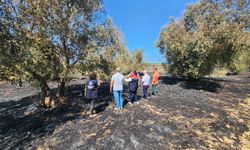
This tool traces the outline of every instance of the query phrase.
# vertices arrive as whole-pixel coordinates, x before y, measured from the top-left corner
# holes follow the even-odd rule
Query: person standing
[[[147,93],[150,83],[151,77],[148,75],[147,70],[144,70],[143,73],[144,74],[142,78],[143,93],[143,97],[146,101],[148,98],[148,91]]]
[[[153,72],[152,87],[152,93],[155,97],[156,96],[158,95],[158,91],[157,87],[159,80],[159,75],[157,67],[156,69],[155,67]]]
[[[124,80],[130,83],[128,83],[129,95],[129,104],[132,105],[135,101],[136,103],[138,99],[137,98],[137,93],[139,81],[139,78],[136,71],[133,69],[130,74],[130,76],[128,80],[126,79]]]
[[[116,101],[116,104],[118,111],[122,110],[123,106],[122,93],[123,95],[123,84],[124,76],[120,73],[120,69],[118,67],[116,70],[116,73],[112,76],[110,84],[110,92],[113,93],[115,101]]]
[[[90,102],[90,111],[91,115],[94,115],[95,102],[98,97],[98,88],[100,85],[98,81],[96,76],[97,76],[95,72],[91,72],[89,75],[89,79],[86,81],[85,88],[85,94],[86,100],[87,98]]]

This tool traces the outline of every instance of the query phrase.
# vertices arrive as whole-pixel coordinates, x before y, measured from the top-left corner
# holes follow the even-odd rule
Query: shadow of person
[[[109,103],[105,103],[107,102],[100,104],[96,107],[94,108],[95,114],[97,114],[103,111],[105,111],[105,110],[109,105]]]

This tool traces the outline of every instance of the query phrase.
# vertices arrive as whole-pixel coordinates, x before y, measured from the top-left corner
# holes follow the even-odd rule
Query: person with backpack
[[[158,95],[158,91],[157,87],[159,80],[159,75],[157,67],[156,69],[155,67],[153,72],[152,87],[152,95],[157,96]]]
[[[89,75],[89,79],[86,80],[85,87],[85,95],[86,99],[90,102],[90,113],[93,117],[94,114],[95,102],[98,97],[98,89],[100,86],[100,82],[98,82],[96,73],[94,72],[90,72]]]
[[[149,87],[151,78],[148,74],[146,69],[145,71],[144,69],[143,74],[144,74],[141,81],[142,81],[143,91],[143,97],[146,101],[148,98],[148,91],[147,91]]]

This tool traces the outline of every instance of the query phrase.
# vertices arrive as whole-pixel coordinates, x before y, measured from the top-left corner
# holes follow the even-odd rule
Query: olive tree
[[[66,82],[70,81],[69,75],[74,69],[77,62],[85,58],[86,54],[86,48],[87,44],[91,39],[94,32],[94,28],[98,23],[98,14],[102,12],[102,1],[98,0],[84,0],[80,1],[72,0],[47,0],[43,1],[37,0],[19,0],[15,1],[7,0],[0,1],[1,17],[1,39],[4,39],[3,44],[1,47],[1,53],[4,52],[1,56],[1,67],[6,71],[2,71],[3,76],[10,72],[14,71],[20,74],[30,74],[30,79],[34,79],[38,84],[42,91],[43,96],[50,96],[50,90],[48,85],[48,81],[58,81],[58,92],[57,94],[61,102],[64,102],[65,90]]]
[[[197,78],[202,76],[211,74],[217,65],[224,66],[232,70],[239,71],[241,67],[237,66],[241,62],[242,56],[249,47],[250,45],[249,26],[250,14],[249,1],[245,0],[234,1],[222,0],[201,0],[198,2],[188,6],[182,18],[178,20],[171,19],[169,24],[168,24],[161,30],[159,38],[156,45],[160,50],[161,53],[165,55],[169,64],[169,72],[173,74],[185,75],[191,78]]]

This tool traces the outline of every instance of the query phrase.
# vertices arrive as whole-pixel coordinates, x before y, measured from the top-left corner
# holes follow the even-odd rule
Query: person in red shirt
[[[155,67],[153,72],[152,87],[152,95],[157,96],[158,95],[158,91],[157,87],[159,80],[159,75],[157,67],[156,69]]]
[[[129,103],[131,106],[134,102],[137,103],[138,99],[137,92],[139,85],[139,78],[135,69],[132,69],[131,73],[129,75],[129,79],[125,81],[129,82],[128,86],[129,94]]]

